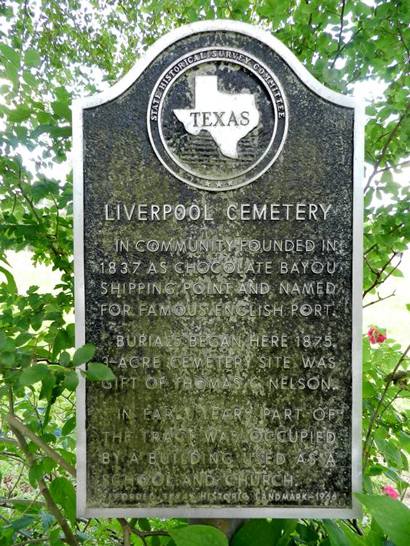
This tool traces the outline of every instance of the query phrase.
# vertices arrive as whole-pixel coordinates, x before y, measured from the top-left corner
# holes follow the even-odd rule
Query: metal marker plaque
[[[78,392],[78,512],[80,516],[351,517],[358,513],[352,493],[360,488],[360,343],[362,112],[354,99],[327,90],[306,71],[293,54],[272,36],[246,24],[220,21],[199,23],[179,29],[159,40],[126,76],[109,91],[74,103],[75,227],[75,260],[77,344],[92,343],[97,347],[96,359],[109,365],[117,378],[111,382],[85,382],[82,377]]]

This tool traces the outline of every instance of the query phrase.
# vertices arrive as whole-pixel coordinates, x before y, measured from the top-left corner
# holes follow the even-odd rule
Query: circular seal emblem
[[[282,89],[276,77],[261,61],[245,52],[236,49],[211,47],[189,52],[169,66],[155,84],[148,107],[147,123],[150,141],[159,160],[174,176],[191,186],[210,191],[221,191],[233,189],[246,185],[260,177],[273,163],[281,152],[287,134],[288,118],[286,100]]]

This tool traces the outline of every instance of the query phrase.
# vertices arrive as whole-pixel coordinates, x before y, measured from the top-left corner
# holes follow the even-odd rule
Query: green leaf
[[[75,325],[72,323],[66,327],[66,331],[70,340],[71,346],[74,346],[75,342]]]
[[[141,529],[145,531],[149,531],[151,530],[151,526],[149,520],[146,518],[138,518],[138,524]]]
[[[66,102],[58,101],[54,101],[56,102],[52,102],[52,106],[54,114],[59,118],[64,118],[62,119],[70,120],[71,118],[71,112],[69,107],[67,103]]]
[[[51,400],[53,393],[53,389],[55,385],[56,381],[55,377],[52,373],[48,373],[42,380],[42,387],[39,395],[39,399],[44,399]]]
[[[78,385],[79,381],[79,379],[76,371],[72,369],[65,377],[63,384],[64,387],[70,391],[74,391]]]
[[[20,57],[17,51],[9,46],[5,44],[0,44],[0,55],[5,57],[8,61],[18,68],[20,64]]]
[[[359,537],[352,532],[349,532],[349,529],[342,526],[342,524],[338,525],[336,522],[329,520],[323,520],[323,524],[328,534],[329,539],[331,546],[360,546],[366,544]]]
[[[35,67],[39,65],[41,61],[41,59],[40,55],[36,50],[32,49],[28,49],[25,53],[25,62],[28,66]]]
[[[61,477],[56,477],[52,482],[49,489],[54,501],[62,507],[68,519],[74,524],[76,517],[76,507],[75,492],[74,488],[72,484],[68,479]]]
[[[243,525],[233,537],[232,546],[271,546],[277,543],[281,535],[283,528],[283,521],[279,519],[270,521],[261,519],[259,520],[249,520]]]
[[[40,514],[41,521],[42,525],[45,530],[48,530],[53,523],[54,525],[55,520],[54,516],[53,516],[46,512],[41,511]]]
[[[43,380],[50,373],[47,366],[43,364],[36,364],[26,368],[22,372],[19,380],[20,386],[29,386],[35,383]]]
[[[10,271],[1,266],[0,267],[0,272],[3,273],[6,278],[7,282],[8,290],[13,295],[17,294],[17,286],[15,282],[14,278]]]
[[[4,333],[0,331],[0,352],[5,352],[3,353],[11,352],[15,351],[16,346],[14,341],[6,336]]]
[[[27,70],[25,70],[23,74],[23,78],[24,80],[29,86],[34,87],[36,86],[38,82],[37,81],[35,77]]]
[[[115,379],[115,376],[110,368],[106,365],[101,363],[97,363],[93,362],[88,365],[87,368],[86,376],[89,380],[94,381],[110,381]]]
[[[384,534],[380,527],[373,518],[371,521],[370,530],[367,534],[366,537],[366,543],[370,546],[379,546],[381,545],[386,546],[388,545],[384,545],[385,540],[384,539]]]
[[[34,517],[32,516],[25,515],[11,522],[12,527],[15,531],[19,531],[23,529],[27,528],[32,525],[33,521],[34,521]]]
[[[394,500],[387,496],[356,494],[357,498],[374,518],[380,527],[395,544],[395,546],[408,546],[410,534],[410,509],[398,500]]]
[[[29,481],[32,486],[36,488],[37,481],[53,471],[56,466],[55,460],[54,462],[50,457],[45,457],[42,459],[34,462],[29,471]]]
[[[66,351],[64,351],[60,353],[59,359],[59,363],[63,366],[67,367],[70,364],[71,360],[70,354]]]
[[[407,453],[410,453],[410,434],[404,431],[402,431],[398,433],[398,435],[400,440],[400,444],[403,449],[407,451]]]
[[[49,195],[58,195],[59,189],[58,182],[54,180],[46,179],[42,179],[32,185],[31,189],[34,200],[37,202]],[[69,336],[64,331],[67,337]]]
[[[54,358],[63,350],[69,347],[70,347],[70,342],[69,337],[66,331],[67,330],[62,329],[60,330],[59,330],[55,338],[53,346],[53,358]]]
[[[35,461],[29,470],[28,477],[29,481],[32,486],[32,487],[36,487],[38,479],[42,478],[44,474],[43,467],[41,463],[42,462]]]
[[[62,435],[67,435],[71,433],[74,429],[76,425],[76,418],[74,417],[70,417],[72,418],[68,419],[62,428]]]
[[[294,519],[289,519],[285,520],[282,520],[283,530],[282,536],[280,538],[277,543],[277,546],[288,546],[288,545],[290,541],[290,536],[293,532],[297,526],[298,522],[298,520]]]
[[[315,544],[318,542],[319,536],[317,530],[316,530],[314,521],[312,522],[307,522],[306,524],[298,523],[296,527],[296,531],[301,539],[306,543]]]
[[[30,117],[31,113],[31,109],[24,105],[19,105],[21,106],[17,106],[14,110],[10,110],[8,113],[8,117],[9,121],[14,122],[20,122],[24,121]]]
[[[177,546],[228,546],[228,541],[224,534],[218,529],[205,525],[190,525],[188,526],[174,529],[170,529],[169,533]]]
[[[10,80],[15,91],[18,87],[19,79],[18,70],[14,65],[10,64],[8,64],[5,69],[5,77],[9,80]]]
[[[17,336],[15,340],[15,345],[18,347],[20,347],[24,345],[29,341],[31,340],[33,336],[29,333],[25,332],[23,332]]]
[[[73,357],[73,362],[75,366],[77,366],[87,362],[93,358],[96,349],[94,345],[90,344],[86,344],[81,347],[77,349]]]

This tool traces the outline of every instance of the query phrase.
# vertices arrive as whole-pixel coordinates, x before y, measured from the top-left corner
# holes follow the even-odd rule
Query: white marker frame
[[[362,100],[337,93],[327,88],[314,78],[289,49],[272,35],[246,23],[226,20],[214,20],[195,23],[181,27],[160,38],[119,82],[109,89],[93,96],[75,100],[72,105],[73,123],[74,218],[75,323],[76,347],[85,344],[85,313],[83,191],[83,110],[114,100],[127,90],[160,53],[177,41],[192,35],[212,31],[230,31],[251,37],[267,45],[281,57],[309,89],[325,100],[354,110],[353,212],[352,295],[352,492],[360,492],[362,483],[362,376],[361,372],[362,304],[363,209],[364,137],[364,106]],[[352,508],[340,509],[307,506],[295,507],[195,507],[191,506],[116,508],[88,507],[86,495],[87,486],[86,459],[86,387],[85,378],[81,377],[77,392],[77,515],[82,518],[101,517],[152,517],[169,518],[173,517],[198,518],[352,518],[360,516],[359,502],[352,498]]]

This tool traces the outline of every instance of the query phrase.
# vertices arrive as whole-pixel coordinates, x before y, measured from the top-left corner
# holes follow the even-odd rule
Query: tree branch
[[[403,390],[404,389],[399,389],[397,392],[389,402],[385,404],[384,408],[382,410],[379,415],[379,419],[381,419],[385,412],[394,402],[400,395]]]
[[[395,165],[388,166],[380,169],[375,173],[378,174],[382,172],[388,171],[394,169],[392,170],[402,169],[402,168],[410,165],[410,161],[404,161]]]
[[[374,271],[370,268],[373,273],[375,274],[375,278],[373,282],[363,293],[363,298],[375,288],[379,285],[386,281],[400,265],[402,260],[402,252],[398,253],[394,251],[389,260],[382,266],[382,268],[377,271]],[[382,281],[381,278],[383,274],[396,256],[400,256],[398,262],[384,278]]]
[[[130,526],[126,520],[126,519],[122,518],[118,518],[118,520],[122,528],[123,534],[123,546],[131,546],[131,530]]]
[[[70,546],[80,546],[68,523],[64,516],[54,501],[43,478],[39,478],[38,481],[40,491],[44,498],[45,499],[48,511],[55,517],[65,535],[66,541]],[[20,447],[31,467],[34,464],[35,460],[22,433],[16,428],[15,429],[11,424],[10,427],[16,437]]]
[[[21,542],[16,542],[15,546],[26,546],[26,544],[45,544],[48,539],[48,537],[45,537],[41,538],[31,538],[28,540],[24,540]]]
[[[134,534],[139,537],[145,546],[147,543],[145,539],[150,537],[161,536],[168,537],[169,535],[168,531],[162,530],[142,531],[137,529],[132,525],[124,518],[117,518],[123,530],[124,541],[123,544],[124,546],[128,546],[131,544],[130,539],[130,533]]]
[[[47,444],[39,437],[33,432],[13,414],[9,414],[7,418],[8,423],[11,429],[15,429],[28,438],[39,447],[51,458],[55,461],[70,474],[74,477],[76,477],[76,471],[74,466],[69,463],[56,451]]]
[[[399,253],[399,259],[396,265],[389,271],[385,277],[382,282],[384,283],[398,268],[401,264],[403,256],[403,254],[401,253]]]
[[[396,292],[396,290],[395,289],[392,293],[384,297],[380,297],[380,296],[377,292],[378,299],[375,300],[363,305],[363,308],[365,308],[383,301],[395,296]]]
[[[6,507],[10,507],[14,508],[16,504],[17,505],[27,505],[27,507],[34,506],[40,507],[44,506],[44,503],[30,499],[12,498],[7,498],[1,497],[0,500],[0,506]]]
[[[400,25],[397,26],[398,34],[399,38],[403,46],[406,51],[407,57],[406,62],[409,62],[410,60],[410,51],[408,46],[406,43],[402,33]]]
[[[25,461],[23,461],[19,474],[17,479],[14,483],[11,489],[8,493],[8,498],[12,498],[13,493],[17,487],[22,477],[23,473],[25,469]]]
[[[390,133],[381,151],[381,153],[378,159],[375,163],[373,171],[369,178],[367,183],[364,189],[364,194],[368,190],[374,177],[377,173],[380,165],[383,160],[386,153],[390,144],[395,136],[402,122],[403,122],[407,115],[410,105],[407,105],[405,112],[400,116],[398,121],[393,129]]]
[[[14,459],[19,462],[24,462],[22,463],[26,464],[24,458],[17,454],[17,453],[6,451],[1,451],[2,455]],[[17,445],[18,447],[18,444]]]
[[[336,53],[330,68],[333,69],[340,55],[342,44],[344,25],[345,0],[342,0],[342,4],[340,16],[340,29],[338,39],[338,43]]]
[[[374,275],[377,275],[378,273],[378,271],[374,269],[368,260],[365,254],[364,259],[366,263],[366,264],[370,270]]]
[[[1,437],[0,439],[0,443],[6,443],[11,445],[18,446],[18,442],[15,440],[11,438],[5,437]]]

